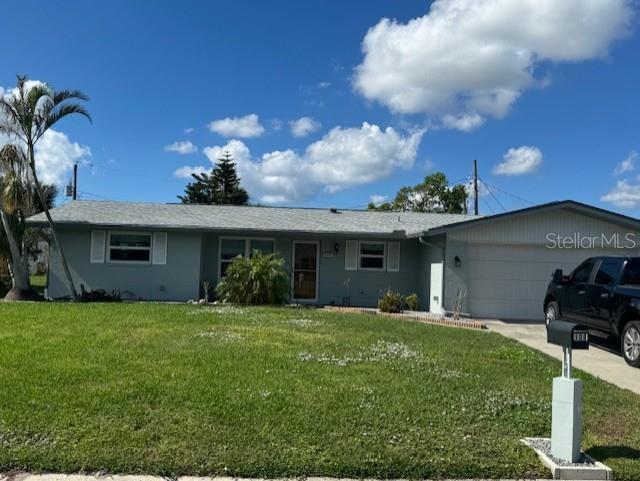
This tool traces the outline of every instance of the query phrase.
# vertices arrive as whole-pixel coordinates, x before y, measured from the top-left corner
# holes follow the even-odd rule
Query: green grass
[[[41,295],[44,295],[44,290],[46,283],[47,276],[45,274],[37,275],[35,274],[30,276],[30,283],[33,289]]]
[[[190,474],[222,474],[240,476],[286,476],[319,475],[359,477],[464,478],[528,477],[549,476],[532,452],[518,442],[522,436],[549,436],[551,378],[559,373],[559,363],[493,333],[423,325],[375,316],[352,315],[297,308],[226,308],[152,304],[28,304],[0,304],[0,470],[59,471],[103,471],[115,473]],[[585,448],[614,469],[617,479],[640,479],[640,398],[579,372],[584,381]]]

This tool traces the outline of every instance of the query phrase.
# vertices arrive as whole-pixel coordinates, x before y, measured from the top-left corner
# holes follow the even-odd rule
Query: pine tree
[[[236,172],[235,164],[232,156],[229,151],[225,151],[222,158],[218,159],[217,165],[213,172],[213,176],[218,187],[218,193],[221,204],[246,205],[248,201],[248,195],[245,189],[240,186],[240,180]]]
[[[249,197],[245,189],[240,186],[240,179],[237,174],[234,161],[230,152],[225,151],[222,156],[218,161],[211,173],[191,174],[195,181],[188,184],[185,189],[185,195],[177,197],[185,204],[220,204],[247,205]]]

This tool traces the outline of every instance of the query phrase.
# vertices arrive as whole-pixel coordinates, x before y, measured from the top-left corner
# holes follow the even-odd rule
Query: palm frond
[[[52,95],[53,93],[51,89],[45,84],[36,84],[31,86],[28,91],[25,99],[26,101],[26,106],[28,107],[29,111],[34,113],[38,111],[39,107],[41,107],[43,102],[45,102],[50,105],[52,105],[53,101]]]
[[[75,114],[79,114],[85,116],[91,123],[92,121],[91,117],[86,109],[82,106],[78,104],[65,104],[60,106],[48,113],[46,120],[43,126],[42,133],[51,127],[61,119],[68,115]]]
[[[58,105],[64,101],[68,100],[75,99],[86,101],[88,101],[89,97],[81,91],[77,90],[63,90],[59,91],[55,91],[53,97],[53,101],[55,105]]]
[[[20,146],[13,144],[6,144],[0,151],[0,204],[6,213],[12,214],[17,210],[30,211],[32,207],[33,190],[28,160],[23,150]]]
[[[19,106],[16,98],[12,97],[0,97],[0,133],[11,135],[16,135],[22,138],[21,118],[19,110],[20,106]]]

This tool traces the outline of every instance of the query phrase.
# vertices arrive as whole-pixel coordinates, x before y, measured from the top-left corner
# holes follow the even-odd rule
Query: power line
[[[500,188],[495,185],[491,185],[493,188],[501,192],[502,193],[518,200],[526,203],[532,205],[536,205],[535,203],[531,201],[519,196],[515,194],[513,194]],[[485,181],[485,185],[489,185]]]
[[[107,166],[99,162],[99,167],[106,170],[127,175],[139,177],[157,181],[170,182],[174,182],[169,179],[152,176],[146,174],[127,171]]]
[[[487,208],[490,210],[491,214],[495,214],[495,212],[494,210],[483,196],[482,199]]]
[[[84,191],[80,191],[79,194],[82,196],[88,196],[93,197],[104,200],[113,200],[106,197],[96,194],[89,192]]]
[[[493,198],[500,207],[505,213],[507,209],[505,209],[505,208],[495,195],[489,185],[481,178],[479,178],[479,179]]]

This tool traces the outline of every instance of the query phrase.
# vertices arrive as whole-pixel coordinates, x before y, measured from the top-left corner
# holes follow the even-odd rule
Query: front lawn
[[[27,304],[0,304],[0,472],[15,469],[38,471],[180,474],[220,474],[258,477],[317,475],[350,477],[473,478],[510,478],[548,476],[532,452],[518,443],[519,437],[549,435],[551,378],[559,373],[559,363],[496,334],[425,325],[386,318],[294,308],[245,308],[150,304]],[[585,383],[585,448],[614,469],[617,479],[640,479],[640,398],[579,372]]]

